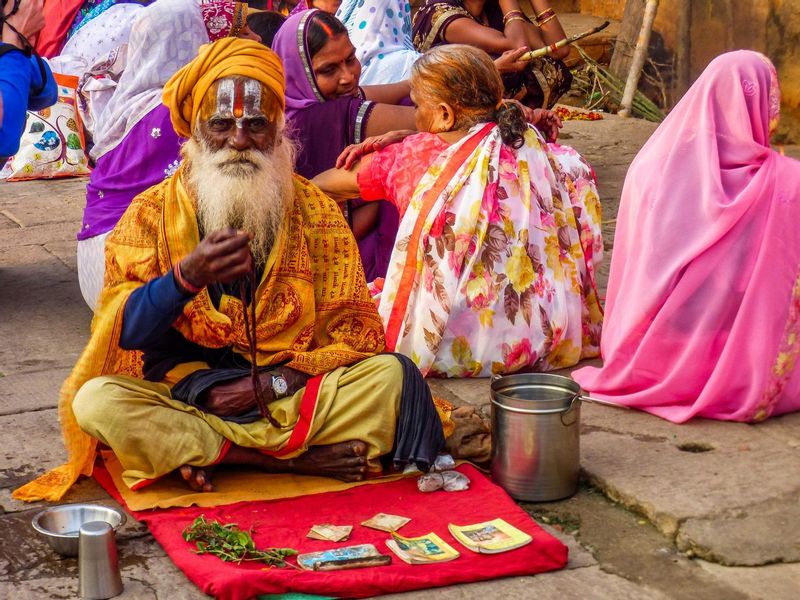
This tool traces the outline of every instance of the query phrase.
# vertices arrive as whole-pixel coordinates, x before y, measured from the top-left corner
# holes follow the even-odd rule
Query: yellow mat
[[[101,452],[103,463],[129,510],[136,511],[158,508],[187,507],[191,506],[208,507],[224,505],[242,501],[273,500],[348,489],[356,486],[393,481],[402,478],[402,473],[357,482],[347,483],[328,478],[287,474],[269,474],[254,469],[234,468],[218,468],[213,475],[214,492],[196,492],[188,488],[185,482],[176,475],[165,477],[138,491],[132,491],[122,481],[122,467],[113,452],[107,450]]]

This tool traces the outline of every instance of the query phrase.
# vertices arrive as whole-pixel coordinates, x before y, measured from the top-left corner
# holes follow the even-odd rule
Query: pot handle
[[[579,420],[578,412],[573,410],[578,402],[578,406],[582,400],[581,394],[576,394],[573,398],[568,409],[562,412],[560,416],[560,420],[563,426],[568,427],[573,425]],[[573,414],[573,419],[569,422],[565,422],[564,417],[569,414]]]
[[[585,395],[579,395],[580,399],[585,402],[593,403],[621,409],[630,410],[630,407],[625,405],[619,404],[604,400],[602,400]]]

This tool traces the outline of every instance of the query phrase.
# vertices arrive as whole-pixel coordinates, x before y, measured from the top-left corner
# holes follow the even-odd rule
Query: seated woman
[[[367,2],[360,0],[344,0],[336,14],[346,27],[350,38],[356,49],[356,55],[362,66],[361,82],[368,85],[400,82],[407,80],[410,76],[412,65],[421,54],[414,48],[411,38],[411,9],[408,0],[371,0]]]
[[[350,144],[359,143],[366,138],[397,129],[414,129],[413,108],[398,105],[410,93],[407,82],[383,86],[359,86],[361,68],[343,24],[331,14],[318,10],[309,10],[291,15],[274,38],[273,49],[282,60],[286,74],[286,114],[288,127],[299,146],[295,170],[308,179],[335,165],[338,155]],[[351,203],[345,213],[354,229],[368,281],[385,274],[398,223],[397,211],[387,202],[368,208],[370,218],[364,220],[364,210],[359,203]],[[303,47],[299,48],[298,39],[303,39]],[[367,222],[363,227],[358,224],[363,220]]]
[[[110,99],[99,114],[93,115],[94,146],[89,154],[97,162],[87,186],[87,199],[81,229],[78,234],[77,262],[80,287],[84,299],[93,310],[103,284],[105,240],[135,196],[172,174],[179,164],[182,140],[174,131],[170,121],[169,111],[161,102],[162,89],[167,80],[181,67],[192,59],[201,45],[227,35],[252,36],[244,21],[246,6],[232,0],[224,0],[200,3],[196,0],[158,0],[141,11],[132,28],[127,50],[127,64]]]
[[[335,198],[360,196],[365,200],[384,197],[396,205],[402,217],[379,307],[387,333],[387,348],[411,356],[425,375],[455,377],[475,377],[529,370],[541,371],[566,367],[598,354],[602,315],[595,284],[595,265],[602,257],[599,202],[592,170],[574,150],[548,142],[524,120],[520,106],[502,102],[502,80],[487,53],[469,46],[448,44],[430,51],[417,60],[412,71],[411,91],[416,107],[416,124],[421,132],[363,158],[353,170],[335,169],[320,174],[312,181]]]
[[[349,145],[359,143],[368,137],[399,130],[391,139],[400,139],[416,130],[414,111],[408,99],[409,87],[407,82],[382,85],[360,86],[361,67],[344,25],[334,15],[315,9],[291,15],[275,36],[272,46],[283,62],[287,80],[286,99],[286,117],[293,137],[299,146],[296,163],[296,172],[310,178],[335,165],[338,155]],[[384,202],[364,206],[359,200],[345,204],[345,213],[357,238],[366,276],[369,281],[385,275],[398,224],[398,213],[392,205]],[[496,62],[501,70],[518,69],[518,51],[503,54]]]
[[[413,19],[413,43],[419,51],[424,52],[439,45],[451,43],[468,44],[484,50],[495,57],[505,51],[526,46],[533,49],[545,47],[566,37],[556,14],[550,6],[549,0],[530,0],[536,16],[532,24],[522,11],[517,0],[424,0]],[[551,108],[569,89],[572,81],[572,75],[561,60],[569,54],[569,47],[555,50],[552,55],[531,61],[523,71],[503,74],[504,97],[517,99],[527,106]]]
[[[771,149],[769,140],[777,125],[780,103],[777,73],[767,58],[752,51],[737,51],[716,57],[643,147],[628,170],[618,215],[601,349],[604,363],[602,368],[585,368],[573,373],[576,380],[595,397],[642,410],[680,424],[694,417],[751,422],[800,409],[800,371],[796,367],[800,349],[800,237],[796,231],[800,216],[800,163]]]

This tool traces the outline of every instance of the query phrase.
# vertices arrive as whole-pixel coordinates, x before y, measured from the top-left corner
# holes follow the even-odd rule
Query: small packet
[[[306,537],[319,540],[337,542],[347,540],[351,534],[352,526],[339,526],[328,524],[321,524],[312,526]]]
[[[412,520],[401,516],[379,513],[371,518],[361,523],[361,525],[367,527],[391,533],[396,531]]]
[[[439,472],[450,471],[455,469],[456,465],[455,461],[451,455],[447,454],[440,454],[436,459],[430,471]]]
[[[418,489],[422,492],[430,492],[442,489],[449,492],[464,491],[469,489],[470,479],[463,474],[456,471],[446,471],[440,473],[432,472],[422,476],[418,479]]]

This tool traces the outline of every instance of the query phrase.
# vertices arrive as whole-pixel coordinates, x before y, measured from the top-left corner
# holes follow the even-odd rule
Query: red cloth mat
[[[222,600],[246,600],[261,594],[278,594],[292,592],[357,598],[507,577],[529,575],[564,568],[569,557],[566,546],[541,529],[500,487],[471,465],[462,465],[457,469],[471,479],[470,490],[462,492],[418,492],[414,478],[332,492],[275,501],[242,502],[213,508],[179,508],[133,513],[136,518],[144,522],[175,564],[204,592]],[[235,522],[243,529],[253,528],[253,537],[257,547],[291,547],[303,553],[372,542],[381,553],[392,554],[392,565],[387,566],[328,572],[299,571],[291,568],[271,568],[251,563],[239,565],[224,562],[213,556],[195,554],[180,533],[200,514],[223,523]],[[380,511],[412,518],[398,533],[412,537],[435,532],[462,554],[458,559],[437,565],[408,565],[391,553],[385,543],[390,534],[364,527],[359,524]],[[448,523],[466,525],[501,518],[533,536],[533,542],[513,551],[491,555],[476,554],[465,548],[452,537],[447,528]],[[309,539],[305,536],[313,524],[354,525],[352,535],[346,542],[334,543]],[[95,478],[118,500],[122,500],[104,468],[96,467]]]

